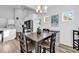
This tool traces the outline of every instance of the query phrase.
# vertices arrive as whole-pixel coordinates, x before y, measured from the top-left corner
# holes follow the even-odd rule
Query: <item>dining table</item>
[[[52,34],[54,33],[49,32],[51,33],[46,33],[42,32],[41,34],[38,34],[34,32],[33,32],[29,34],[25,34],[25,37],[29,39],[30,40],[31,40],[35,42],[35,53],[40,53],[40,47],[39,47],[42,41],[48,39],[46,38],[51,38],[51,42],[53,40],[52,36],[53,38]],[[54,51],[55,53],[55,49],[53,49]]]

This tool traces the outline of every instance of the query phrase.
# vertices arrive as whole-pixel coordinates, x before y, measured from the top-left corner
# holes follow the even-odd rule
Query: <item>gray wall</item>
[[[13,20],[14,18],[15,23],[15,27],[17,31],[20,31],[20,28],[22,30],[21,26],[22,27],[21,25],[23,24],[23,21],[29,19],[29,16],[34,13],[36,12],[32,9],[26,6],[20,5],[0,5],[0,26],[1,28],[5,26],[7,26],[8,23],[8,19],[12,19]],[[16,20],[16,17],[19,17],[19,20]],[[2,22],[1,23],[1,21],[2,21]]]
[[[4,5],[0,5],[0,27],[6,27],[7,25],[7,20],[10,19],[14,19],[14,15],[13,8],[15,6]]]
[[[35,13],[35,11],[30,8],[29,8],[25,6],[21,6],[20,8],[15,8],[15,27],[17,31],[18,32],[22,31],[22,24],[25,22],[23,21],[30,20],[31,20],[31,15]],[[20,18],[17,20],[16,17]]]
[[[73,37],[72,30],[77,29],[79,26],[79,22],[78,24],[79,20],[79,6],[67,6],[61,5],[63,6],[51,6],[48,10],[48,15],[50,18],[53,14],[54,15],[58,14],[59,16],[59,27],[55,27],[51,26],[51,19],[49,19],[49,23],[47,24],[43,24],[44,26],[42,27],[46,27],[49,28],[53,30],[59,30],[60,32],[60,43],[70,46],[74,45],[73,44]],[[66,22],[62,22],[62,13],[70,10],[73,11],[74,15],[73,13],[73,20],[71,21]]]
[[[13,6],[4,5],[0,5],[0,18],[13,18],[14,17],[13,12]]]

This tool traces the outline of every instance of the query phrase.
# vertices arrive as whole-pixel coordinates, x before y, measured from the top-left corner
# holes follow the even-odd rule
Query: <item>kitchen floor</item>
[[[11,40],[3,43],[0,42],[0,53],[20,53],[20,46],[19,41],[14,39],[15,40]],[[58,46],[56,48],[56,53],[78,53],[79,51],[73,49],[69,47],[62,45]]]
[[[19,41],[14,39],[6,42],[1,43],[0,41],[0,53],[16,53],[20,52]]]

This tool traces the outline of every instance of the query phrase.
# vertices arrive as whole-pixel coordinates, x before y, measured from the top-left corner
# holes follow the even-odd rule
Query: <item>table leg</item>
[[[55,53],[55,42],[54,40],[53,49],[53,53]]]
[[[55,53],[55,40],[52,34],[51,38],[50,47],[50,53]],[[52,48],[52,46],[53,46],[53,47]],[[53,50],[53,51],[52,52],[52,50]]]
[[[3,31],[2,33],[2,44],[3,42]]]
[[[26,41],[26,51],[28,54],[28,46],[27,39],[29,38],[25,37]]]
[[[36,42],[35,45],[35,52],[38,53],[40,52],[39,47],[39,42]]]
[[[55,39],[53,39],[53,53],[55,53]]]
[[[52,43],[53,41],[51,40],[53,40],[51,35],[50,47],[50,53],[52,53],[52,45],[53,47]]]

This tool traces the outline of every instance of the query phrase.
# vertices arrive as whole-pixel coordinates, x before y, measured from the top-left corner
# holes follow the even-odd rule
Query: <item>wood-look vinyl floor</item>
[[[1,43],[0,41],[0,53],[20,53],[20,46],[19,41],[14,39],[15,40],[11,40],[6,42]],[[62,45],[58,45],[60,46],[56,46],[56,53],[78,53],[79,51],[73,49],[73,48]]]

